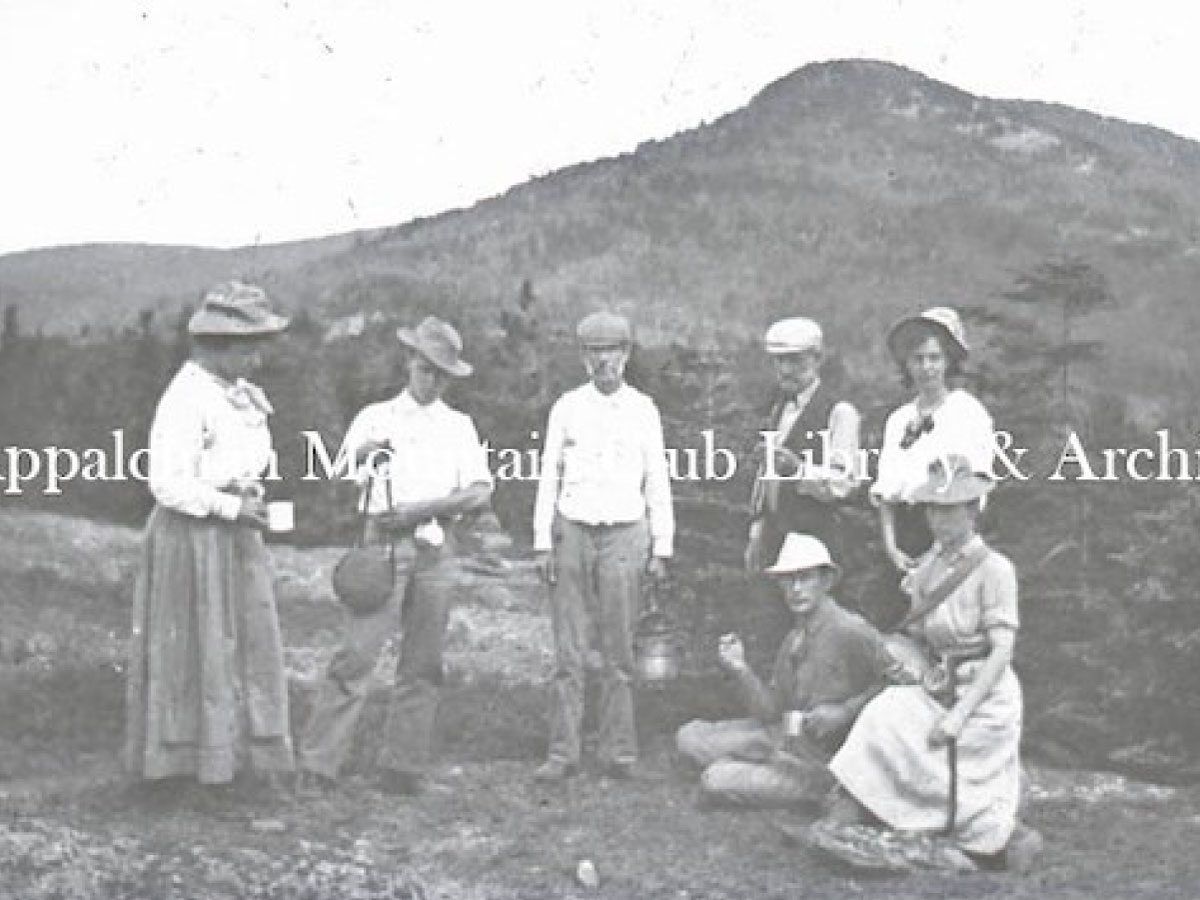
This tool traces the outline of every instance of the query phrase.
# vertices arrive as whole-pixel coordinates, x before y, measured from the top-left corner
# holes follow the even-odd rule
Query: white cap
[[[801,317],[794,317],[780,320],[771,325],[764,336],[765,351],[770,354],[785,354],[803,352],[809,350],[821,351],[823,346],[823,335],[820,326],[812,319]]]

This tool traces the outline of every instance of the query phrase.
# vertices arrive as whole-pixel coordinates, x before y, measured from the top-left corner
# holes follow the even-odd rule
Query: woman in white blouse
[[[210,289],[188,326],[194,349],[160,399],[150,433],[150,489],[157,503],[145,528],[141,573],[135,590],[127,697],[126,764],[137,778],[193,777],[203,784],[226,784],[243,768],[262,775],[293,769],[281,636],[275,607],[270,559],[260,533],[267,523],[262,480],[273,460],[267,421],[272,409],[262,389],[245,380],[260,367],[263,345],[287,326],[287,318],[273,313],[262,289],[232,281]]]
[[[985,407],[967,391],[951,387],[969,353],[963,326],[955,310],[945,307],[935,307],[900,321],[889,331],[888,346],[901,371],[904,387],[916,390],[915,398],[892,412],[886,421],[877,477],[869,493],[879,506],[884,547],[890,561],[901,574],[912,570],[932,543],[932,536],[920,509],[910,502],[915,491],[928,480],[931,464],[953,455],[965,457],[976,472],[991,474],[994,451],[993,422]]]

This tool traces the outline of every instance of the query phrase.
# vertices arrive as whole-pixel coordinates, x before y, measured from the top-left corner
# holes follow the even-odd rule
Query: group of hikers
[[[888,417],[870,495],[878,507],[884,548],[907,611],[886,633],[834,600],[843,541],[842,508],[862,481],[859,413],[819,376],[826,349],[820,326],[809,318],[788,318],[770,325],[763,340],[778,382],[770,439],[759,442],[745,561],[750,583],[771,582],[794,619],[767,680],[752,671],[738,635],[721,635],[716,655],[745,703],[744,719],[687,723],[676,735],[678,755],[699,769],[704,802],[777,807],[819,803],[821,821],[835,829],[865,826],[902,833],[939,833],[971,865],[1027,869],[1042,846],[1039,834],[1019,820],[1022,693],[1011,664],[1019,620],[1014,566],[980,538],[975,525],[994,483],[992,419],[977,399],[953,384],[970,350],[955,310],[937,306],[903,319],[889,331],[887,346],[914,397]],[[368,405],[354,417],[341,453],[358,485],[365,543],[390,545],[395,587],[378,608],[352,612],[293,748],[281,636],[262,531],[269,525],[262,480],[271,452],[268,398],[252,381],[266,345],[289,324],[260,287],[231,281],[210,289],[189,324],[193,351],[159,401],[150,436],[150,489],[157,503],[147,524],[134,606],[127,704],[126,762],[134,777],[155,784],[229,785],[236,776],[305,795],[335,791],[385,643],[399,634],[399,661],[389,695],[377,779],[381,791],[407,795],[419,793],[433,768],[443,649],[462,523],[488,505],[494,481],[473,421],[441,400],[449,383],[472,374],[458,331],[436,316],[396,331],[408,382],[393,399]],[[585,316],[575,329],[587,381],[554,401],[546,426],[533,519],[533,549],[549,594],[555,663],[549,689],[549,751],[531,777],[549,786],[583,770],[585,679],[599,679],[594,770],[619,781],[644,778],[635,725],[634,630],[641,612],[643,580],[665,577],[676,527],[661,419],[654,401],[624,380],[634,335],[628,318],[605,310]]]

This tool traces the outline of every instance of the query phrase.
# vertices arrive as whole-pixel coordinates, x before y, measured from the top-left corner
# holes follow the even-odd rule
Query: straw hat
[[[448,323],[434,316],[428,316],[414,328],[401,327],[397,329],[397,337],[403,343],[419,352],[435,365],[452,376],[459,377],[469,376],[473,371],[473,366],[460,358],[463,346],[461,338],[456,330]]]
[[[961,320],[956,311],[948,307],[933,307],[916,315],[905,317],[894,324],[890,330],[887,339],[888,348],[897,361],[903,362],[901,353],[914,335],[932,330],[946,339],[951,350],[965,359],[969,354],[969,350]]]
[[[188,333],[195,336],[217,336],[240,337],[266,336],[278,333],[286,328],[290,319],[272,312],[270,299],[262,288],[237,281],[230,281],[216,285],[208,290],[204,296],[200,307],[191,318],[188,325]]]
[[[951,455],[946,461],[940,458],[930,463],[928,479],[915,490],[910,498],[910,502],[940,505],[954,505],[981,499],[995,487],[995,480],[990,474],[974,471],[968,459],[959,455]]]

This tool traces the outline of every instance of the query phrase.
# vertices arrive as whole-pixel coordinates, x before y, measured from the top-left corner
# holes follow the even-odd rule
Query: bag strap
[[[356,537],[354,546],[364,546],[366,542],[366,535],[369,519],[368,513],[370,500],[377,475],[373,472],[369,477],[363,493],[359,513],[360,526]],[[393,505],[392,484],[390,474],[384,478],[385,492],[387,507],[390,511]],[[395,560],[395,542],[394,537],[389,530],[388,537],[389,558],[394,570]]]
[[[981,565],[991,552],[990,548],[985,545],[981,545],[961,560],[960,564],[951,569],[947,576],[930,591],[920,597],[916,605],[903,619],[894,631],[901,632],[911,624],[927,615],[939,606]]]
[[[363,488],[358,504],[357,515],[358,525],[353,546],[364,546],[368,521],[368,512],[370,499],[374,486],[375,476],[372,472]]]

